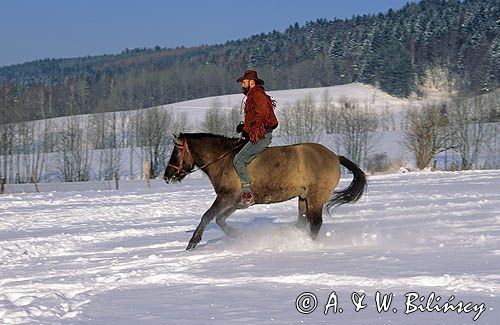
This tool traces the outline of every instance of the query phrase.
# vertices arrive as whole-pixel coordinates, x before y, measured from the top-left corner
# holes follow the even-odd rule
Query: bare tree
[[[205,114],[204,119],[201,124],[201,129],[206,132],[213,133],[219,133],[223,129],[224,125],[224,116],[223,112],[221,108],[221,102],[216,99],[211,103],[211,107],[207,110]]]
[[[240,114],[238,109],[234,108],[231,109],[223,108],[219,100],[218,99],[214,99],[211,104],[211,107],[207,110],[205,114],[204,119],[201,124],[201,129],[204,131],[209,133],[220,134],[227,136],[235,135],[235,129],[241,118],[241,114]]]
[[[396,130],[396,122],[394,114],[389,108],[387,104],[386,105],[380,115],[384,117],[380,119],[380,129],[383,131],[392,131]]]
[[[90,177],[91,164],[92,158],[91,142],[88,138],[92,136],[89,129],[89,124],[86,119],[79,116],[72,116],[74,117],[65,118],[61,129],[58,135],[58,139],[56,149],[63,157],[58,166],[61,172],[64,181],[68,182],[79,181],[87,181]]]
[[[118,112],[111,113],[107,130],[108,135],[107,136],[108,147],[105,151],[105,162],[107,167],[106,170],[106,175],[105,179],[110,180],[120,173],[121,165],[121,149],[123,146],[123,139],[120,135],[118,131],[119,127]]]
[[[492,134],[489,129],[493,126],[488,124],[489,110],[484,100],[483,96],[477,96],[470,99],[466,99],[457,97],[451,100],[447,113],[448,113],[450,132],[453,144],[460,156],[461,160],[461,169],[471,169],[474,164],[477,169],[478,158],[481,150],[489,140],[488,136]]]
[[[242,116],[240,112],[240,109],[234,107],[226,111],[225,121],[224,132],[223,134],[227,136],[231,136],[235,134],[236,132],[235,130],[238,123],[242,120]]]
[[[323,115],[323,128],[327,134],[338,133],[338,120],[339,122],[338,114],[339,110],[335,106],[332,99],[329,94],[328,90],[324,90],[321,95],[320,105],[320,109]]]
[[[93,146],[94,148],[99,149],[99,178],[100,180],[103,176],[105,180],[111,180],[120,171],[121,161],[121,151],[120,149],[123,145],[123,139],[118,132],[119,122],[117,119],[119,112],[113,112],[111,113],[102,113],[93,115],[91,122],[96,133],[96,139]]]
[[[141,129],[142,125],[142,122],[144,118],[145,110],[141,109],[136,111],[135,116],[132,116],[129,129],[132,130],[129,132],[130,142],[130,177],[134,178],[134,161],[137,160],[139,161],[138,168],[139,168],[138,172],[141,178],[145,175],[144,170],[144,161],[148,158],[145,158],[146,155],[145,150],[142,146],[143,141],[141,137],[142,137],[142,133]]]
[[[98,179],[100,180],[102,179],[103,171],[104,160],[103,158],[104,154],[103,149],[104,151],[105,127],[106,113],[97,113],[90,116],[89,122],[91,125],[94,132],[94,137],[92,142],[92,148],[96,150],[99,157]]]
[[[42,156],[40,164],[39,173],[36,178],[41,181],[45,179],[44,174],[44,168],[45,170],[45,174],[47,174],[48,163],[49,159],[49,153],[53,152],[55,146],[56,140],[54,136],[53,127],[53,121],[49,119],[45,119],[42,123],[43,123],[42,128],[38,133],[39,144],[42,148]]]
[[[11,123],[6,124],[0,124],[0,176],[4,177],[7,183],[12,183],[14,178],[13,175],[13,159],[15,140],[15,124]]]
[[[490,141],[486,143],[489,158],[491,159],[491,167],[496,169],[500,168],[500,123],[492,123],[490,126],[490,136],[489,134]]]
[[[37,129],[37,124],[41,124],[41,122],[29,121],[21,122],[16,125],[17,147],[17,157],[22,157],[22,159],[18,159],[18,169],[17,173],[21,182],[30,182],[35,177],[40,180],[40,174],[43,167],[44,159],[44,152],[46,149],[44,133],[45,128],[41,130]]]
[[[139,115],[139,122],[138,139],[139,145],[144,151],[145,157],[150,163],[150,168],[151,176],[154,177],[158,176],[160,164],[163,164],[166,159],[167,153],[171,145],[171,138],[170,133],[177,132],[174,114],[169,111],[159,108],[152,108],[144,111],[143,114]]]
[[[488,125],[489,134],[486,137],[490,139],[486,143],[487,155],[488,155],[487,159],[491,160],[490,167],[495,168],[500,168],[500,104],[500,89],[498,89],[489,93],[485,96],[486,103],[489,112]]]
[[[139,147],[139,139],[140,121],[141,111],[136,111],[135,114],[129,116],[128,120],[124,128],[125,128],[124,132],[125,144],[129,151],[129,162],[128,167],[129,171],[128,174],[131,179],[135,179],[135,171],[134,166],[135,158],[139,157],[140,165],[140,171],[142,176],[142,163],[143,159],[138,152],[137,148]]]
[[[418,108],[411,108],[406,111],[406,127],[404,130],[405,135],[404,142],[404,146],[413,153],[417,168],[422,169],[426,168],[436,154],[449,149],[448,133],[446,129],[448,122],[446,115],[444,114],[446,106],[443,104],[431,104]]]
[[[363,166],[365,165],[367,156],[370,152],[370,148],[374,146],[378,140],[374,132],[377,130],[379,123],[379,117],[373,108],[367,104],[360,106],[357,101],[351,99],[341,98],[338,114],[339,122],[338,133],[334,135],[340,145],[341,150],[352,160]]]
[[[175,114],[175,121],[174,126],[173,128],[175,133],[182,131],[183,132],[189,132],[191,128],[191,126],[188,121],[188,116],[186,112],[181,112],[183,113],[179,113]]]
[[[317,107],[312,96],[308,94],[304,99],[298,100],[291,106],[285,107],[280,114],[280,134],[284,136],[287,139],[288,143],[295,143],[312,142],[317,141],[320,135],[322,126],[320,119],[321,112]]]

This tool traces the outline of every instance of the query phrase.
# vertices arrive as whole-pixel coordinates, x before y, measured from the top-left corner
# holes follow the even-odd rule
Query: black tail
[[[367,186],[366,176],[364,172],[354,163],[343,156],[339,156],[340,163],[345,167],[351,171],[353,175],[353,180],[349,186],[343,190],[338,192],[335,192],[333,196],[326,204],[328,212],[333,208],[337,206],[351,202],[355,202],[360,199],[365,190]]]

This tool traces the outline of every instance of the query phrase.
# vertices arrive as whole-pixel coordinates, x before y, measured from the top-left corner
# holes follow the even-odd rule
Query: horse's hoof
[[[294,226],[299,229],[304,229],[307,224],[307,222],[296,222]]]
[[[189,242],[186,248],[186,250],[189,250],[187,251],[194,249],[197,245],[199,243]]]

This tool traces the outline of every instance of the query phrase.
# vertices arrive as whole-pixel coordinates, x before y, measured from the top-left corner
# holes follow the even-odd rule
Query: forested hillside
[[[0,123],[88,113],[135,109],[203,97],[237,92],[236,78],[248,67],[256,68],[269,89],[286,89],[335,85],[356,81],[372,84],[391,94],[403,97],[420,94],[423,88],[430,85],[445,90],[457,90],[464,94],[486,92],[499,87],[500,80],[500,0],[424,0],[383,14],[358,16],[351,19],[330,21],[322,19],[302,25],[296,24],[281,32],[275,31],[217,45],[171,49],[162,48],[125,50],[121,54],[67,59],[48,59],[0,68]]]

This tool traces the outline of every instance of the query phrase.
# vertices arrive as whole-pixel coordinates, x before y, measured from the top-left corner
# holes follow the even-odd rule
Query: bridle
[[[178,165],[170,164],[168,164],[168,167],[170,167],[174,168],[179,176],[181,176],[186,175],[194,171],[189,171],[194,165],[194,161],[192,157],[192,155],[189,149],[187,139],[182,139],[184,140],[182,144],[177,144],[179,143],[175,142],[175,146],[177,149],[179,153],[179,161]],[[188,170],[183,169],[183,165],[185,158],[189,158],[185,161],[189,161],[189,165]]]
[[[175,146],[179,153],[179,161],[178,165],[172,164],[168,164],[168,167],[174,168],[179,176],[180,177],[190,174],[196,171],[201,170],[216,162],[220,160],[232,152],[240,149],[246,142],[240,142],[237,146],[221,155],[219,157],[212,161],[203,165],[196,169],[190,169],[194,167],[194,160],[188,145],[187,139],[185,137],[182,144],[175,142]],[[187,170],[182,167],[186,157],[189,162],[189,166]]]

